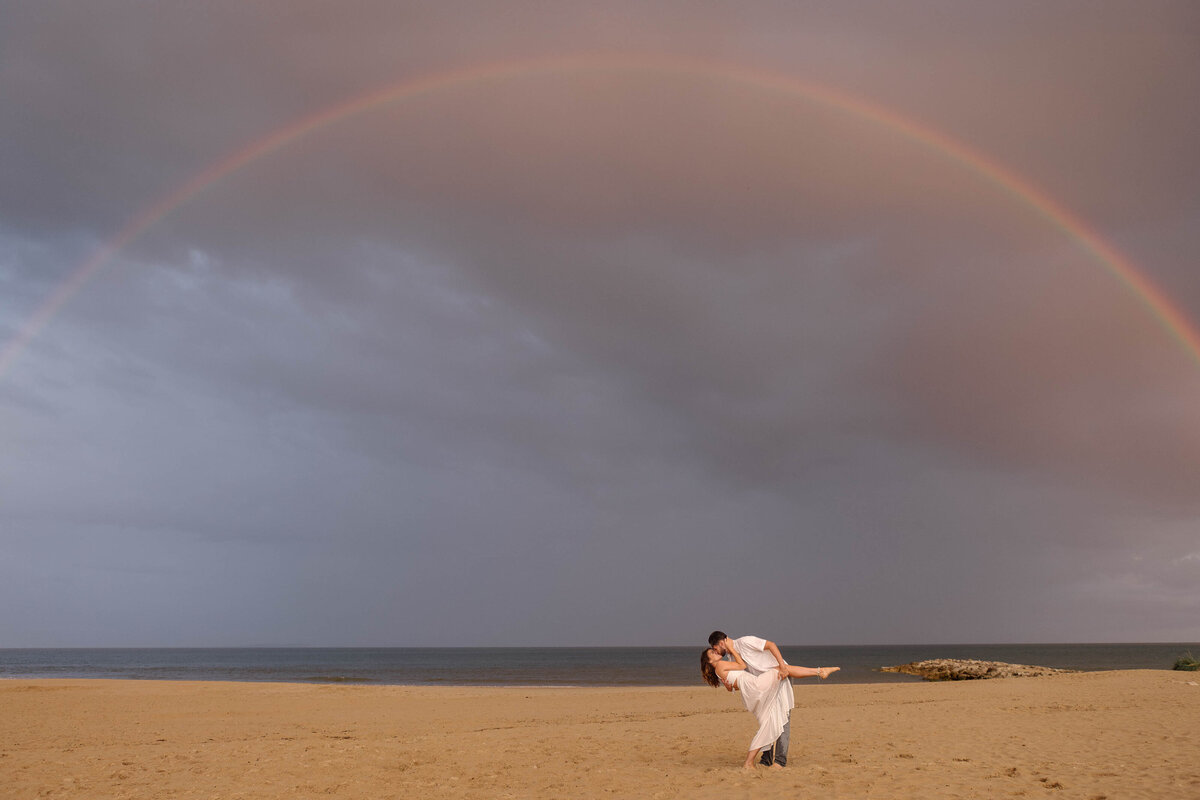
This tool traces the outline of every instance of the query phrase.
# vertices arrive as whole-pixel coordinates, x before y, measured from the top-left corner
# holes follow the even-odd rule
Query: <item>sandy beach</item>
[[[972,682],[862,685],[797,681],[789,768],[745,772],[738,767],[756,723],[732,694],[707,688],[473,688],[80,680],[15,680],[0,682],[0,798],[288,798],[293,797],[430,798],[689,797],[937,798],[1050,797],[1066,799],[1200,797],[1200,680],[1194,672],[1126,671]]]

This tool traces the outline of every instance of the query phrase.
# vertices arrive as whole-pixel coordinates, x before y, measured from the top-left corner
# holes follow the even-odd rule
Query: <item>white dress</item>
[[[789,679],[778,679],[778,672],[772,671],[754,675],[744,670],[732,670],[725,675],[726,682],[737,686],[746,709],[754,714],[759,723],[759,727],[747,750],[757,750],[772,744],[777,740],[788,720],[793,701]]]

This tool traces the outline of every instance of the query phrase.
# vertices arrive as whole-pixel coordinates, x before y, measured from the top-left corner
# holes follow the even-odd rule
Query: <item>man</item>
[[[732,641],[723,631],[714,631],[709,638],[709,645],[723,656],[729,655],[731,649],[735,649],[747,666],[747,671],[755,675],[777,669],[787,683],[780,692],[781,702],[785,703],[788,714],[788,720],[778,738],[772,746],[762,750],[760,763],[768,767],[776,763],[781,767],[786,767],[790,732],[790,711],[794,706],[794,695],[788,675],[787,665],[775,643],[755,636],[744,636]]]

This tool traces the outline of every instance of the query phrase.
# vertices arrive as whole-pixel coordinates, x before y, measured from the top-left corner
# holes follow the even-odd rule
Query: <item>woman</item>
[[[775,669],[755,675],[746,671],[746,664],[736,649],[731,647],[728,652],[735,660],[726,662],[716,650],[708,647],[701,655],[701,673],[706,683],[715,688],[720,687],[740,691],[744,707],[759,720],[759,727],[750,744],[744,768],[753,770],[756,757],[762,748],[774,742],[778,738],[789,718],[789,704],[782,689],[785,677],[781,671]],[[825,679],[840,667],[811,668],[786,665],[787,679],[814,676]],[[777,763],[771,768],[780,768]]]

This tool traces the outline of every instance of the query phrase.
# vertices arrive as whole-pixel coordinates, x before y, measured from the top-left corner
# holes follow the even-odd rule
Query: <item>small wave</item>
[[[310,682],[331,683],[364,683],[371,682],[369,678],[352,676],[322,675],[306,676],[299,680]]]

